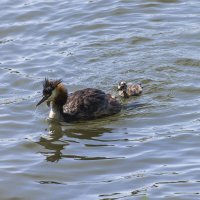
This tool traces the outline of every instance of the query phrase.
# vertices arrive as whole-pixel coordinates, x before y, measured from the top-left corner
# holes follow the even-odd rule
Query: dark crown
[[[53,81],[51,81],[47,78],[46,77],[43,83],[43,93],[44,95],[47,94],[51,93],[57,86],[59,84],[63,81],[60,79]]]

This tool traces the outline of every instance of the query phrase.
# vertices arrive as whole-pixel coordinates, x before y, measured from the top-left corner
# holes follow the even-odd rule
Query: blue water
[[[0,199],[5,200],[44,200],[65,199],[112,200],[117,199],[152,200],[194,200],[199,199],[200,172],[199,168],[200,142],[200,101],[199,96],[200,86],[199,82],[200,68],[199,50],[200,40],[200,3],[196,0],[187,1],[179,0],[134,0],[111,0],[85,1],[81,0],[67,1],[38,1],[27,0],[22,2],[4,0],[0,1],[0,73],[1,80],[0,117],[0,186]],[[49,109],[44,105],[36,109],[35,105],[40,100],[42,89],[42,82],[45,77],[62,79],[69,92],[88,87],[99,88],[116,96],[117,83],[122,80],[142,83],[144,90],[141,96],[122,101],[122,103],[136,103],[143,106],[125,110],[114,116],[96,120],[71,124],[61,124],[47,120]]]

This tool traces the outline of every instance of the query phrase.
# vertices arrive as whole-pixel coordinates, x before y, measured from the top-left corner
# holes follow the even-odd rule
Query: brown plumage
[[[48,106],[50,106],[51,109],[49,114],[49,118],[54,118],[60,121],[65,121],[67,122],[77,120],[93,119],[118,113],[122,107],[120,103],[116,99],[112,98],[110,94],[107,94],[100,90],[92,88],[88,88],[81,90],[76,91],[68,96],[68,93],[63,84],[61,80],[50,81],[46,78],[43,84],[43,98],[38,102],[37,106],[46,101]]]
[[[120,83],[119,81],[118,87],[119,95],[125,98],[129,98],[131,96],[137,96],[141,94],[143,89],[141,84],[139,83],[140,84],[136,84],[128,83],[128,85],[125,81],[121,81]]]

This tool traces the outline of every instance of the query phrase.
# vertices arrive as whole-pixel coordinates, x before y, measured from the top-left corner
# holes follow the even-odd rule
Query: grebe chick
[[[131,96],[137,96],[141,94],[143,89],[141,83],[137,84],[128,83],[128,85],[125,81],[121,81],[120,83],[119,81],[118,87],[119,95],[125,98],[129,98]]]
[[[46,78],[43,83],[43,97],[36,106],[38,106],[45,101],[50,108],[49,118],[55,119],[59,121],[63,121],[68,122],[78,120],[93,119],[118,113],[122,107],[120,103],[109,94],[107,94],[100,90],[92,88],[88,88],[81,90],[76,91],[68,96],[67,90],[62,83],[62,81],[60,80],[51,81]]]

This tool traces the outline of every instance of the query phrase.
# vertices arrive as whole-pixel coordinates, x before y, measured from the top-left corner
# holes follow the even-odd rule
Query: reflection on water
[[[39,152],[41,153],[45,156],[47,161],[51,161],[52,162],[57,161],[57,162],[61,159],[66,158],[70,158],[84,160],[94,160],[109,159],[113,159],[110,157],[93,157],[74,155],[69,155],[63,154],[62,150],[68,146],[69,145],[74,145],[74,143],[80,143],[82,139],[83,140],[98,140],[98,137],[100,137],[105,133],[112,133],[112,128],[108,128],[102,127],[97,123],[90,123],[89,125],[85,125],[85,122],[81,122],[72,124],[67,124],[63,125],[54,121],[50,120],[49,121],[49,135],[43,137],[43,135],[37,143],[41,145],[45,148],[45,152]],[[93,144],[86,144],[86,146],[94,146],[92,147],[99,146],[106,146],[106,144],[97,145]]]
[[[59,142],[63,135],[61,128],[59,125],[57,125],[55,124],[50,127],[50,135],[47,137],[40,137],[40,139],[37,143],[45,147],[45,152],[39,152],[42,153],[44,155],[45,155],[47,161],[56,162],[54,161],[59,161],[62,157],[62,150],[66,147],[64,146],[70,145],[66,142]]]
[[[200,69],[199,48],[200,28],[199,1],[195,0],[186,1],[180,0],[109,0],[87,1],[83,0],[67,1],[14,1],[2,0],[0,4],[1,8],[0,17],[1,21],[0,28],[0,70],[1,74],[0,121],[1,130],[0,139],[0,167],[1,199],[6,200],[18,199],[23,200],[48,199],[48,200],[61,199],[79,200],[126,199],[142,200],[151,199],[158,200],[162,199],[169,200],[195,200],[199,198],[200,132],[199,92],[200,88],[199,79]],[[144,93],[138,97],[120,101],[129,105],[118,115],[91,121],[68,124],[60,124],[45,120],[48,112],[46,107],[42,106],[35,112],[35,106],[40,94],[41,82],[45,77],[54,78],[62,78],[69,92],[88,87],[98,88],[116,95],[116,86],[119,81],[141,82],[144,86]]]
[[[105,134],[111,134],[114,132],[114,128],[105,127],[110,123],[118,119],[119,115],[109,117],[102,119],[98,119],[90,121],[86,121],[70,123],[59,123],[53,120],[48,119],[49,130],[49,134],[41,137],[37,143],[41,145],[45,148],[45,152],[40,152],[45,156],[47,161],[51,161],[52,162],[57,161],[57,163],[60,159],[67,158],[72,158],[76,160],[78,159],[83,160],[91,160],[114,159],[121,158],[119,157],[109,157],[101,156],[97,157],[73,155],[68,155],[63,153],[62,151],[68,148],[67,146],[81,143],[83,140],[87,140],[87,142],[92,142],[84,145],[87,147],[105,147],[110,145],[106,143],[109,141],[100,138]],[[145,104],[134,102],[130,102],[124,101],[124,105],[125,105],[123,109],[127,112],[133,110],[133,112],[138,108],[143,108],[149,104]],[[93,143],[93,141],[97,141],[101,143]],[[124,117],[121,113],[121,119]],[[113,139],[112,139],[114,142],[118,140]],[[125,114],[126,118],[129,117]],[[129,101],[131,101],[131,97],[130,99]],[[145,140],[144,138],[141,140]]]

